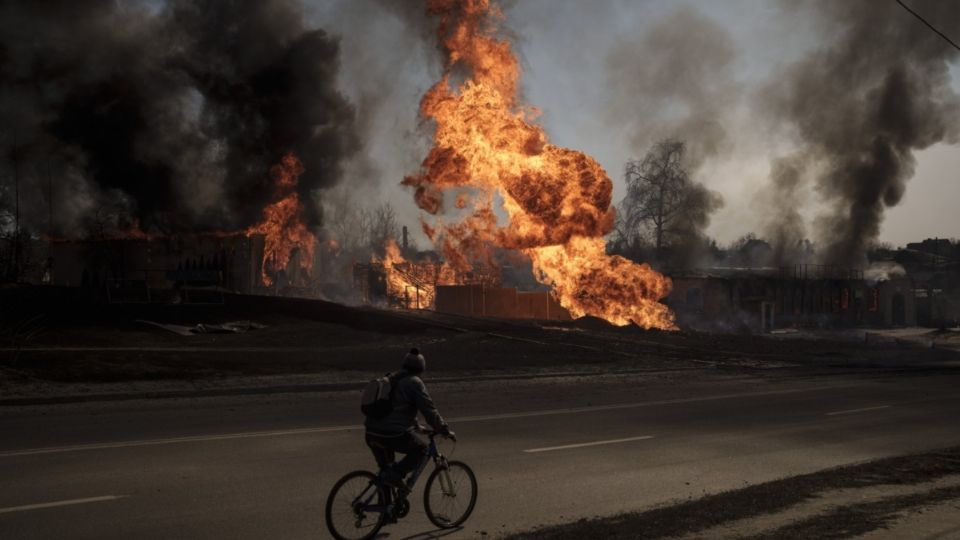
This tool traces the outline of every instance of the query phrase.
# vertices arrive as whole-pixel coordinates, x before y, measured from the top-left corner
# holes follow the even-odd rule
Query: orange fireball
[[[438,37],[447,57],[444,77],[427,92],[421,101],[421,114],[435,122],[434,144],[418,174],[405,178],[403,184],[412,188],[418,207],[435,216],[444,212],[448,203],[471,213],[457,223],[423,223],[426,234],[439,243],[450,265],[463,272],[475,261],[492,261],[491,246],[516,249],[528,255],[539,281],[550,284],[560,303],[574,316],[592,315],[619,325],[634,323],[645,328],[675,329],[673,313],[658,301],[670,293],[671,281],[644,264],[635,264],[621,257],[606,255],[604,237],[613,227],[612,182],[598,162],[585,153],[552,145],[541,127],[533,121],[537,111],[518,105],[519,64],[508,41],[496,36],[503,13],[488,0],[428,0],[429,12],[440,19]],[[451,194],[453,201],[447,203],[444,191],[456,188],[472,188],[471,198]],[[498,223],[498,204],[508,217],[505,224]],[[465,72],[469,75],[460,83],[453,74]]]

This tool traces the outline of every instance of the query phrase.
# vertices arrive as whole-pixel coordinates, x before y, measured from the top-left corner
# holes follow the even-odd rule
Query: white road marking
[[[90,450],[108,449],[198,442],[293,435],[344,431],[348,431],[361,428],[361,426],[343,426],[339,427],[311,428],[255,432],[246,432],[204,436],[194,436],[114,442],[110,443],[100,443],[31,449],[19,451],[0,452],[0,458],[48,454]]]
[[[81,451],[200,442],[322,433],[344,432],[363,428],[359,425],[341,426],[233,433],[113,442],[37,448],[0,452],[0,458],[18,457]],[[750,397],[759,397],[828,390],[850,387],[855,385],[837,385],[798,389],[777,390],[760,392],[750,392],[693,398],[683,398],[633,403],[544,410],[451,418],[449,420],[457,423],[534,417],[597,412],[667,405],[714,401]]]
[[[829,416],[844,415],[877,410],[886,409],[891,407],[891,405],[880,405],[882,406],[877,406],[854,409],[838,411],[829,412],[824,415]]]
[[[617,439],[565,445],[549,447],[529,449],[522,450],[526,453],[535,453],[569,449],[588,447],[620,443],[651,439],[655,436],[638,436],[627,438]]]
[[[317,347],[205,347],[201,346],[185,347],[140,347],[134,346],[126,347],[122,346],[114,347],[66,347],[0,347],[0,352],[169,352],[205,352],[218,353],[241,352],[279,352],[283,353],[304,352],[317,352]]]
[[[11,507],[0,508],[0,514],[41,509],[82,504],[98,502],[102,502],[120,499],[127,497],[126,495],[107,495],[103,496],[74,499],[59,501]]]
[[[856,385],[844,385],[842,386],[826,386],[802,389],[794,389],[757,392],[750,392],[693,398],[682,398],[633,403],[557,409],[488,415],[471,416],[451,419],[451,421],[465,422],[546,416],[555,415],[585,413],[603,411],[639,408],[655,406],[713,401],[750,397],[760,397],[827,390],[852,387]]]

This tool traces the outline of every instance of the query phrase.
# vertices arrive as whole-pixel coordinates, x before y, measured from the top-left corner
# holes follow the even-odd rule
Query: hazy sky
[[[611,112],[613,71],[609,59],[618,44],[643,43],[647,32],[681,10],[694,11],[725,34],[733,47],[729,63],[703,68],[722,83],[725,93],[717,117],[727,137],[725,150],[706,160],[697,173],[697,179],[723,195],[726,206],[715,214],[707,232],[723,243],[758,229],[763,216],[756,209],[756,194],[768,181],[769,163],[787,143],[770,136],[770,131],[755,117],[757,91],[781,69],[827,38],[800,9],[785,15],[780,2],[756,0],[691,1],[567,0],[517,0],[507,5],[507,23],[524,67],[523,85],[527,102],[543,111],[540,119],[554,143],[588,152],[599,160],[614,181],[616,201],[623,195],[622,169],[626,160],[644,154],[634,133],[651,112],[646,104],[638,103],[636,116]],[[406,222],[415,225],[417,213],[409,194],[397,187],[404,174],[412,171],[425,154],[427,144],[416,116],[419,97],[437,78],[436,52],[425,45],[419,30],[379,7],[382,3],[360,0],[311,2],[311,17],[330,32],[343,35],[342,85],[345,93],[357,103],[371,135],[367,153],[373,169],[358,167],[359,182],[375,188],[373,196],[393,202]],[[880,239],[898,244],[933,236],[960,237],[960,213],[954,209],[960,198],[960,147],[938,145],[917,154],[918,166],[900,205],[887,211]],[[804,216],[812,216],[819,206],[811,187],[798,201]],[[951,65],[952,85],[960,91],[960,66]],[[656,106],[674,107],[668,100]],[[653,112],[668,119],[671,113]],[[643,63],[642,51],[634,61]],[[664,51],[649,50],[651,57]]]

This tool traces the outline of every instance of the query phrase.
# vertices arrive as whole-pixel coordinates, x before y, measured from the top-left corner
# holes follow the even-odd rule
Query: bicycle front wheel
[[[325,514],[328,531],[338,540],[367,540],[374,537],[383,526],[387,517],[386,496],[384,488],[373,473],[365,471],[354,471],[341,478],[333,487],[326,501]]]
[[[473,471],[464,463],[457,461],[449,461],[446,467],[439,467],[434,470],[427,481],[424,493],[424,505],[426,514],[431,523],[440,528],[451,528],[459,526],[465,522],[473,511],[477,497],[477,482]]]

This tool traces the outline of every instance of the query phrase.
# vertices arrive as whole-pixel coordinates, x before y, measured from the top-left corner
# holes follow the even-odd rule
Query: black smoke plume
[[[815,177],[815,189],[829,209],[814,222],[821,258],[829,264],[862,265],[866,249],[878,239],[885,209],[897,205],[915,168],[915,152],[939,142],[956,142],[960,131],[960,99],[950,86],[949,63],[959,52],[893,1],[849,0],[840,2],[824,0],[811,3],[827,36],[836,36],[785,70],[765,92],[775,122],[788,123],[801,143],[796,153],[772,167],[773,182],[783,197],[778,197],[782,215],[795,222],[799,219],[789,194],[796,190],[798,173],[805,170]],[[911,7],[948,35],[960,36],[960,4],[954,0],[911,0]],[[778,230],[786,235],[802,229],[794,223],[781,223]]]
[[[211,229],[237,230],[256,222],[273,193],[268,168],[287,152],[294,151],[307,167],[299,185],[302,200],[310,201],[316,190],[339,182],[344,162],[359,148],[353,107],[335,88],[340,59],[338,40],[306,24],[299,4],[293,0],[169,0],[155,4],[113,0],[0,1],[0,142],[6,149],[16,146],[21,175],[31,184],[22,197],[30,215],[46,216],[44,197],[52,196],[56,213],[54,225],[56,235],[78,236],[80,219],[107,206],[119,206],[147,232]],[[307,204],[308,217],[313,224],[320,223],[319,205]]]

